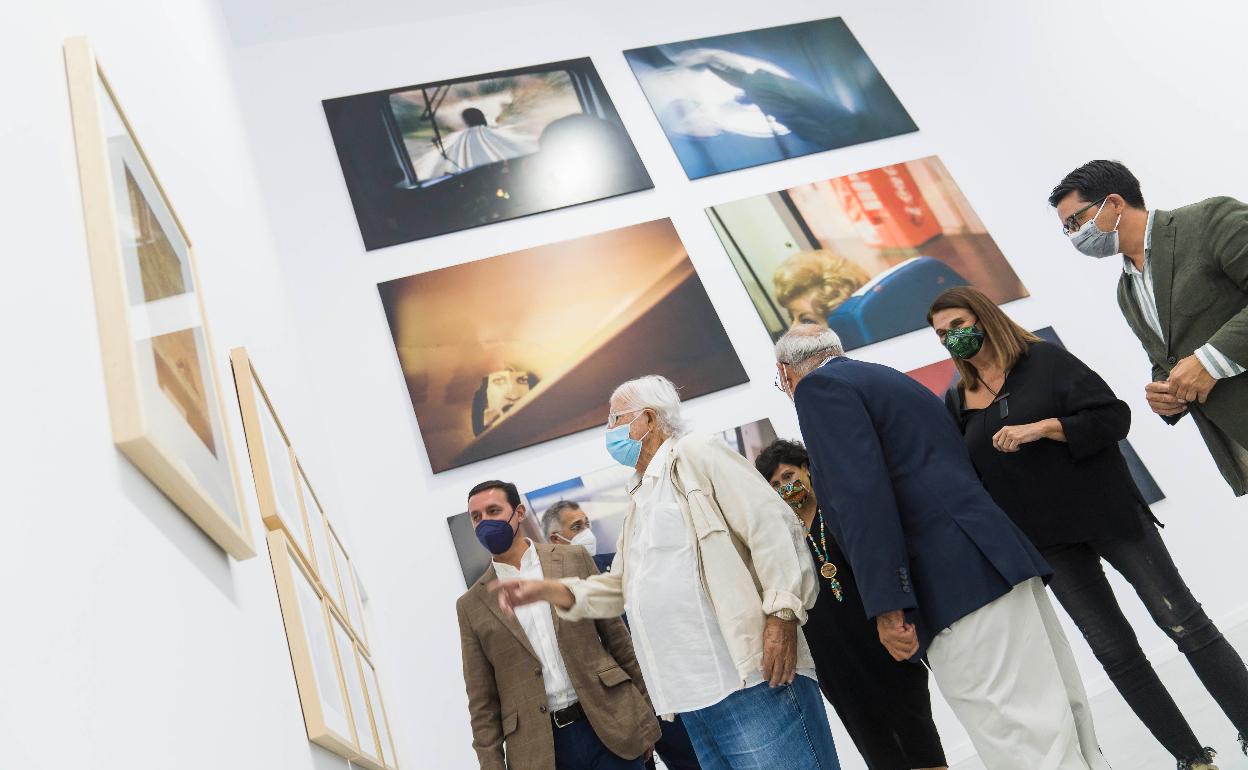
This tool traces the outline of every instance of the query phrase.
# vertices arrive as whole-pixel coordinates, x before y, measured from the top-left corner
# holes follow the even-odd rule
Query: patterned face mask
[[[981,350],[986,334],[974,325],[966,327],[947,331],[944,340],[944,345],[954,357],[965,360],[972,358]]]
[[[778,491],[783,500],[796,510],[800,509],[807,499],[809,495],[809,491],[800,479],[794,479],[792,482],[779,486]]]

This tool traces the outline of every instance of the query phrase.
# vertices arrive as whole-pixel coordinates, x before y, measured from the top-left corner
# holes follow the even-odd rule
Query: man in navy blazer
[[[1043,768],[1080,770],[1109,768],[1099,751],[1084,690],[1068,643],[1043,587],[1051,571],[1034,546],[993,501],[980,482],[959,431],[942,402],[918,382],[889,367],[845,358],[837,333],[823,326],[803,325],[790,330],[776,345],[778,385],[793,399],[810,459],[811,476],[825,521],[853,568],[868,616],[875,618],[881,642],[897,660],[926,658],[941,691],[969,733],[986,768]]]

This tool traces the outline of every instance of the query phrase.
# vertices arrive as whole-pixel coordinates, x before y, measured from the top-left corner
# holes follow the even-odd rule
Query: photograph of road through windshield
[[[917,127],[869,57],[841,19],[834,18],[634,49],[624,54],[689,179],[694,179],[917,131]]]
[[[589,58],[327,100],[323,103],[366,248],[370,250],[649,188],[652,184]]]

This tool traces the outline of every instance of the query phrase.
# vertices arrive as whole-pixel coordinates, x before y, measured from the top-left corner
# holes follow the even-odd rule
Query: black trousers
[[[1137,538],[1046,548],[1044,554],[1055,572],[1050,585],[1059,603],[1073,619],[1117,689],[1142,722],[1177,760],[1199,758],[1203,747],[1140,648],[1136,634],[1124,616],[1102,568],[1102,559],[1110,564],[1131,584],[1154,620],[1184,654],[1203,685],[1241,734],[1248,734],[1248,670],[1240,656],[1212,622],[1183,581],[1151,517],[1142,509],[1144,535]]]
[[[615,755],[603,744],[594,731],[588,719],[582,719],[561,729],[552,725],[556,762],[556,770],[643,770],[644,764],[641,758],[628,760]]]

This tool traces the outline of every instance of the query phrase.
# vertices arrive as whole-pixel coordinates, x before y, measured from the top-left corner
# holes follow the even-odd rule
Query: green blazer
[[[1118,301],[1126,319],[1153,363],[1152,380],[1166,380],[1173,365],[1207,343],[1238,364],[1248,367],[1248,204],[1226,197],[1217,197],[1170,211],[1155,211],[1151,241],[1150,260],[1157,308],[1164,339],[1159,340],[1142,315],[1130,287],[1129,278],[1124,274],[1118,286]],[[1222,474],[1238,496],[1248,493],[1248,480],[1235,461],[1228,440],[1248,449],[1248,373],[1218,381],[1205,404],[1191,403],[1189,410]],[[1172,425],[1182,419],[1182,414],[1165,420]]]

